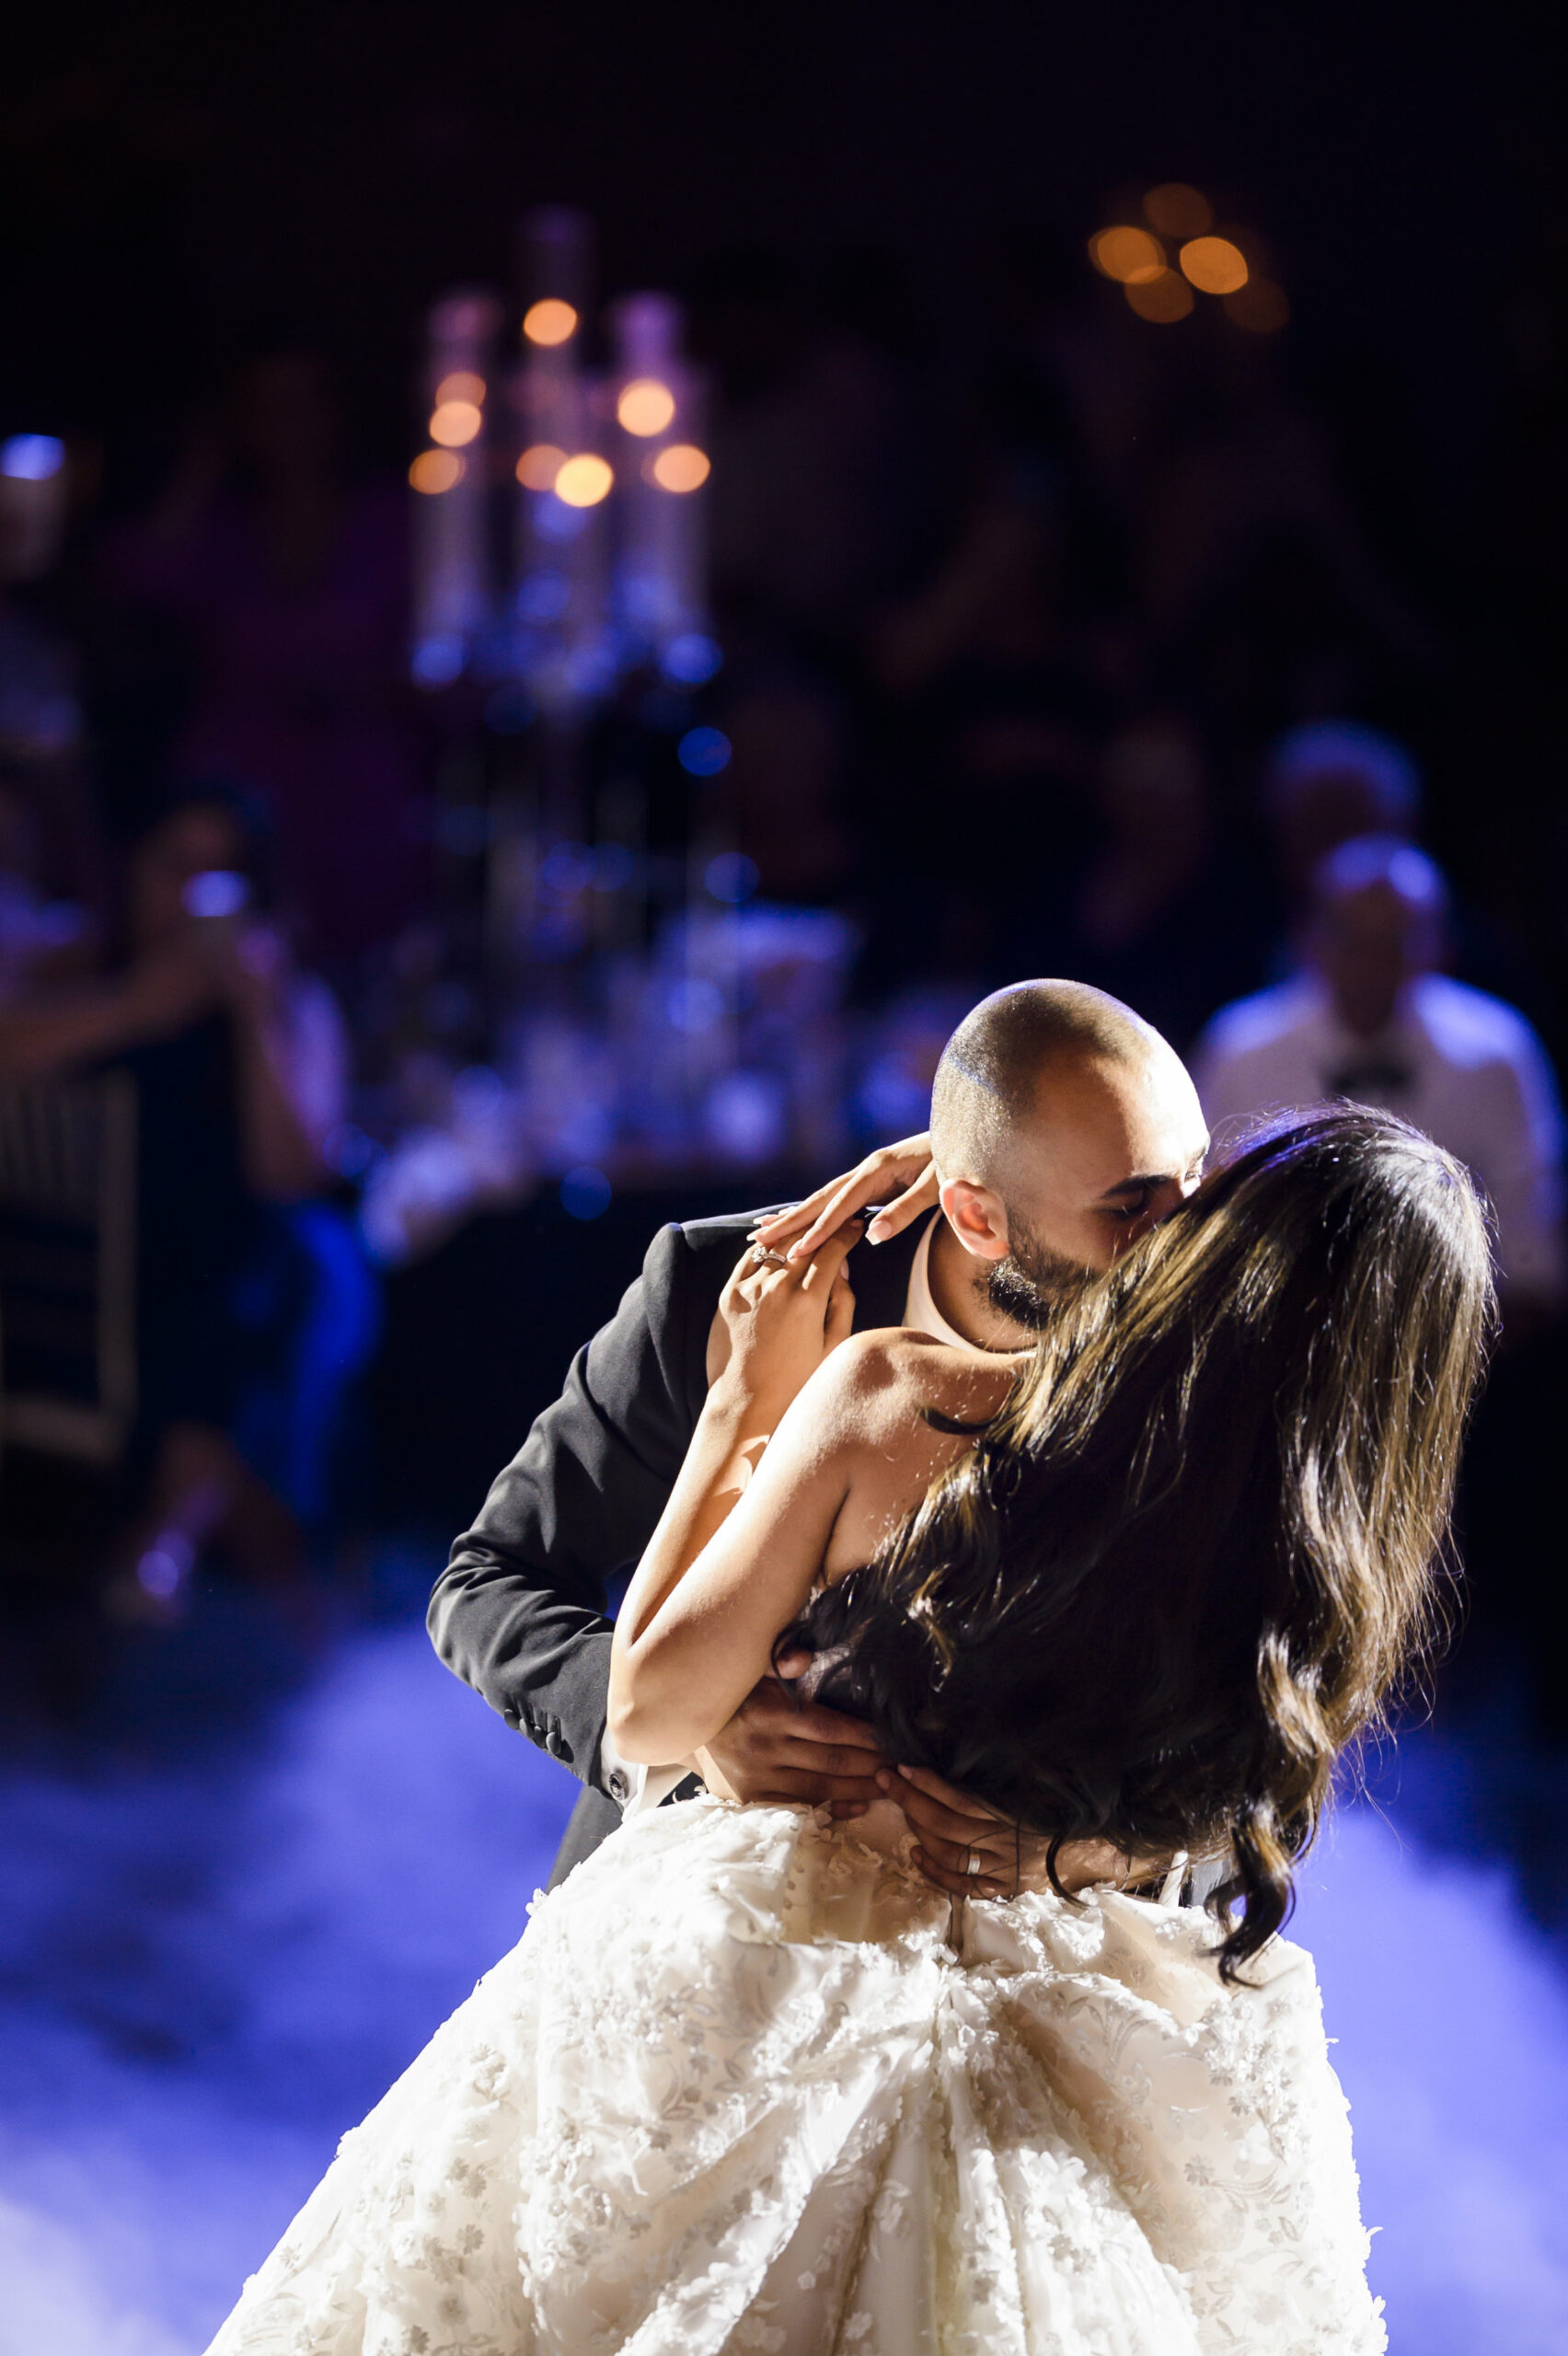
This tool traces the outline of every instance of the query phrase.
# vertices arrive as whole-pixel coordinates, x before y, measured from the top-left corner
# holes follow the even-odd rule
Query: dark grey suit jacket
[[[620,1807],[601,1783],[600,1752],[606,1720],[611,1626],[606,1611],[608,1583],[636,1565],[666,1503],[706,1396],[706,1346],[719,1299],[758,1212],[662,1229],[614,1318],[575,1357],[561,1397],[536,1420],[519,1453],[497,1478],[475,1527],[458,1538],[429,1604],[428,1625],[440,1657],[512,1725],[573,1771],[584,1785],[555,1865],[557,1882],[620,1822]],[[920,1221],[885,1245],[857,1245],[849,1260],[857,1330],[901,1325]]]

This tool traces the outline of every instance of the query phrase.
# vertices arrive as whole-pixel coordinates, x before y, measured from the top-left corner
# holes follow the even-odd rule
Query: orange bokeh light
[[[435,390],[434,404],[438,408],[450,402],[460,401],[477,405],[483,402],[486,393],[486,384],[482,376],[470,372],[460,371],[449,375],[443,379]]]
[[[696,491],[707,479],[711,470],[709,456],[695,445],[674,444],[661,451],[653,460],[651,470],[652,480],[665,491],[683,493]]]
[[[1213,216],[1209,202],[1197,189],[1182,182],[1167,182],[1151,189],[1145,197],[1143,208],[1147,220],[1161,236],[1176,240],[1187,240],[1202,235],[1212,227]]]
[[[1124,289],[1127,302],[1139,317],[1155,323],[1172,323],[1188,316],[1194,308],[1193,292],[1180,274],[1168,269],[1152,280],[1127,284]]]
[[[1152,282],[1165,268],[1165,253],[1159,240],[1147,230],[1129,224],[1100,230],[1090,241],[1089,251],[1093,263],[1103,274],[1125,285]]]
[[[1280,331],[1288,322],[1290,312],[1288,301],[1282,288],[1272,280],[1251,278],[1243,287],[1224,296],[1224,307],[1234,323],[1248,332],[1267,334]]]
[[[628,384],[620,394],[617,410],[617,420],[625,431],[636,436],[648,437],[663,433],[675,415],[674,397],[668,387],[655,379],[640,379]]]
[[[600,502],[608,493],[614,482],[613,469],[605,460],[591,452],[566,457],[555,476],[553,487],[557,497],[569,506],[588,507]]]
[[[412,463],[409,471],[409,481],[415,491],[427,495],[444,492],[454,487],[462,478],[466,470],[464,459],[451,449],[440,448],[423,451]]]
[[[467,399],[449,399],[439,402],[429,422],[429,431],[432,440],[449,448],[465,446],[478,436],[482,423],[482,412],[478,404]]]
[[[575,331],[579,323],[578,313],[572,306],[558,298],[545,298],[532,305],[524,317],[522,329],[524,337],[534,343],[547,347],[558,346],[567,341]]]
[[[547,491],[553,489],[567,456],[563,450],[552,445],[534,445],[524,450],[517,462],[515,470],[517,479],[525,487],[536,491]]]
[[[1182,246],[1179,257],[1181,270],[1189,281],[1202,292],[1218,295],[1229,295],[1246,285],[1249,274],[1247,262],[1239,248],[1228,239],[1216,236],[1201,236]]]

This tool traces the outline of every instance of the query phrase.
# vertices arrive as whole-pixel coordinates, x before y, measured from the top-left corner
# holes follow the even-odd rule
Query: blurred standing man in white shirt
[[[1193,1071],[1211,1128],[1263,1112],[1338,1096],[1398,1111],[1465,1161],[1494,1206],[1505,1318],[1513,1342],[1542,1325],[1562,1303],[1564,1114],[1550,1062],[1537,1034],[1514,1007],[1438,973],[1448,896],[1439,871],[1424,852],[1391,837],[1369,836],[1346,842],[1323,860],[1315,876],[1304,971],[1296,978],[1221,1010],[1200,1041]]]

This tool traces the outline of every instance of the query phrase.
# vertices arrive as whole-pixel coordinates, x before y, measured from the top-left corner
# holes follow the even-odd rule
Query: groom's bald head
[[[1030,980],[996,991],[974,1008],[947,1043],[935,1076],[931,1114],[932,1151],[940,1172],[997,1184],[1053,1091],[1095,1064],[1123,1069],[1151,1057],[1175,1057],[1159,1034],[1121,1001],[1090,986],[1066,980]]]
[[[1121,1001],[1087,985],[1065,980],[1032,980],[997,991],[975,1007],[947,1043],[935,1078],[931,1122],[932,1147],[950,1220],[973,1252],[949,1197],[953,1185],[982,1192],[1000,1206],[1015,1253],[1027,1247],[1061,1269],[1103,1266],[1148,1218],[1161,1216],[1195,1183],[1208,1141],[1191,1077],[1162,1036]]]

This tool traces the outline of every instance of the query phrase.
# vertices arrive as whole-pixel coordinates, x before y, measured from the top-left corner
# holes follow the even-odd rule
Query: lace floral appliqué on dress
[[[1345,2105],[1328,2062],[1310,1959],[1275,1940],[1236,1990],[1219,1982],[1208,1918],[1102,1891],[1075,1906],[1048,1896],[966,1908],[961,1954],[948,1945],[948,1904],[897,1854],[799,1811],[699,1799],[634,1819],[535,1910],[531,1927],[356,2131],[213,2343],[213,2356],[1368,2356],[1387,2344],[1368,2291]]]

